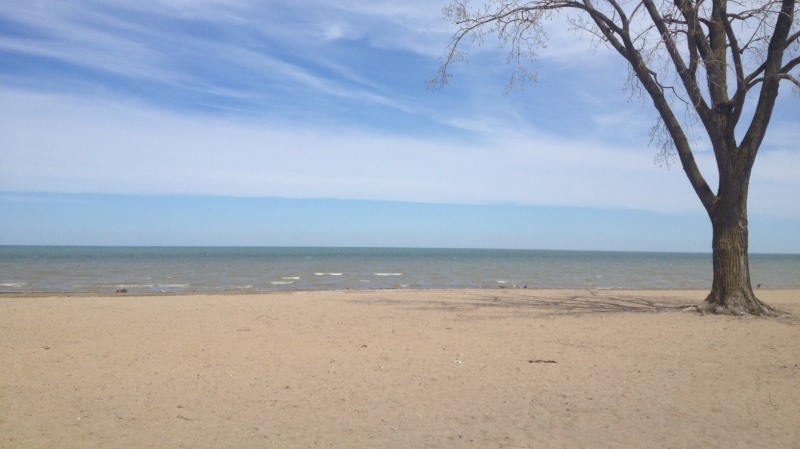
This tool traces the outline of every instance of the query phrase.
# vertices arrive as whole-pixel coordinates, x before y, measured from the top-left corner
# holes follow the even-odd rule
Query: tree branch
[[[786,74],[794,68],[800,64],[800,57],[796,57],[790,61],[780,69],[780,72]]]
[[[644,5],[657,29],[671,59],[695,108],[704,115],[709,109],[697,84],[695,76],[696,67],[692,68],[687,68],[674,40],[671,36],[668,28],[652,0],[643,0]],[[691,20],[687,18],[687,21],[691,22]]]
[[[773,111],[778,92],[780,77],[775,75],[782,74],[782,61],[793,19],[796,0],[781,0],[781,10],[777,15],[772,36],[769,43],[766,59],[764,65],[764,75],[760,93],[753,119],[742,141],[740,152],[737,163],[741,174],[749,179],[750,172],[757,153],[763,139]],[[786,65],[794,68],[797,63],[796,57]]]
[[[727,132],[733,133],[742,113],[747,91],[747,86],[744,79],[744,70],[738,40],[730,23],[727,19],[725,22],[725,31],[728,37],[731,49],[731,53],[734,64],[736,79],[736,91],[732,100],[733,106],[730,121],[727,125]]]
[[[789,45],[800,38],[800,31],[797,32],[787,38],[786,43],[786,44],[787,49]]]
[[[696,164],[688,139],[664,96],[663,91],[654,79],[638,51],[631,48],[629,61],[638,78],[651,97],[674,144],[685,173],[704,207],[710,215],[716,199]],[[692,100],[704,106],[704,101],[694,80],[688,72],[677,48],[652,0],[643,0],[644,5],[661,35],[661,39],[665,44],[667,49]]]
[[[800,88],[800,81],[798,81],[798,79],[788,74],[784,74],[780,76],[780,77],[789,81],[799,88]]]
[[[611,4],[614,9],[619,15],[622,22],[622,28],[628,30],[629,28],[629,22],[627,17],[624,11],[620,6],[616,0],[606,0]]]
[[[451,63],[466,56],[458,49],[467,35],[480,42],[486,34],[497,34],[501,45],[510,44],[509,61],[517,60],[517,71],[524,70],[521,59],[527,54],[533,59],[546,38],[542,24],[553,11],[574,10],[579,18],[568,16],[569,24],[597,36],[596,42],[604,42],[627,60],[631,69],[631,85],[635,89],[642,87],[652,99],[661,119],[665,136],[669,136],[690,182],[707,211],[712,214],[718,201],[730,201],[744,189],[757,151],[774,107],[778,84],[785,79],[798,86],[798,76],[789,74],[800,64],[800,58],[782,61],[785,50],[800,39],[800,32],[792,32],[796,0],[632,0],[536,0],[487,0],[487,6],[475,12],[467,10],[468,0],[454,0],[445,12],[460,29],[452,36],[437,76],[428,84],[447,85]],[[713,146],[720,175],[720,197],[713,193],[697,167],[685,129],[672,110],[675,98],[686,103],[689,120],[700,119]],[[736,144],[735,130],[748,100],[747,93],[757,86],[761,86],[753,121],[749,125],[741,144]],[[728,93],[728,78],[735,75],[735,91]],[[698,82],[701,75],[707,79]],[[729,6],[736,11],[727,12]]]

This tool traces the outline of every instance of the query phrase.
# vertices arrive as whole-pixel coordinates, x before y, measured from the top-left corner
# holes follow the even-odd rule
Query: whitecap
[[[497,283],[504,284],[508,282],[509,281],[503,280],[496,280]]]
[[[400,276],[404,273],[374,273],[375,276]]]
[[[340,276],[344,273],[315,273],[315,275],[320,276]]]
[[[18,288],[28,284],[23,282],[24,283],[4,283],[0,284],[0,286],[5,287],[7,287]]]
[[[299,277],[282,277],[282,279],[287,280],[298,280],[301,278]]]
[[[293,281],[272,281],[274,282],[269,282],[274,285],[278,285],[293,284]]]
[[[186,287],[190,285],[191,284],[160,284],[157,286],[162,287]]]

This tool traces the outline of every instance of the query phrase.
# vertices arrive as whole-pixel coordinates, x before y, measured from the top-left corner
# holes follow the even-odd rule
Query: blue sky
[[[506,52],[489,40],[456,68],[451,85],[439,91],[426,90],[453,29],[440,13],[445,1],[341,1],[167,0],[132,2],[104,0],[4,2],[0,8],[0,238],[0,244],[416,246],[685,251],[709,251],[711,228],[681,169],[658,167],[648,133],[656,117],[651,105],[624,92],[626,70],[620,58],[553,23],[549,43],[532,66],[539,81],[505,93],[513,68],[506,64]],[[751,251],[800,253],[800,100],[784,85],[769,132],[755,166],[750,195]],[[695,154],[710,183],[715,183],[713,155],[701,140]]]

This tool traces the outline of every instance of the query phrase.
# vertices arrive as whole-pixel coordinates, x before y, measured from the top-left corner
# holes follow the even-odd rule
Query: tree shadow
[[[439,291],[431,291],[420,294],[429,299],[406,299],[385,295],[370,298],[368,302],[372,304],[385,304],[420,310],[436,310],[456,312],[468,312],[484,310],[495,310],[502,313],[514,311],[538,312],[537,316],[558,315],[574,315],[604,313],[653,313],[678,311],[697,304],[698,301],[669,297],[657,298],[637,295],[631,292],[622,295],[610,292],[598,293],[592,290],[554,292],[549,290],[546,294],[537,294],[535,289],[523,291],[493,290],[480,291],[471,290],[456,292],[457,298],[446,298],[447,293]],[[352,301],[363,302],[364,298]]]

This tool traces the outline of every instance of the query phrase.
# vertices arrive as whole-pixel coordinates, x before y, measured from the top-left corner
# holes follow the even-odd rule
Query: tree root
[[[689,312],[696,312],[702,315],[709,314],[735,316],[753,316],[776,317],[785,317],[787,313],[773,307],[755,298],[746,302],[740,298],[729,298],[722,300],[714,297],[712,292],[703,303],[684,308],[682,311]]]

